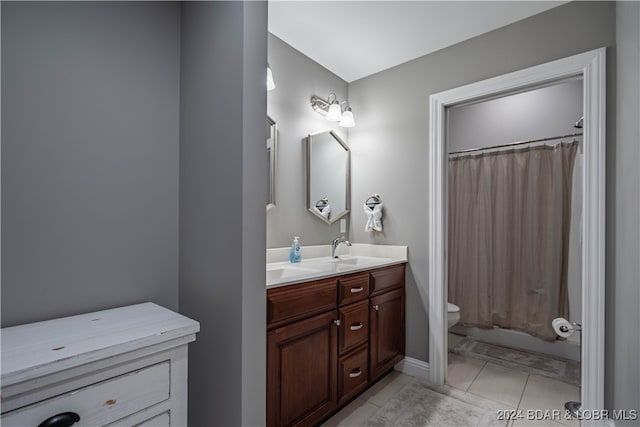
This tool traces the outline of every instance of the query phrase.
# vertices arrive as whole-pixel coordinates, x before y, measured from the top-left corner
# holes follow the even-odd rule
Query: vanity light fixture
[[[269,64],[267,64],[267,91],[270,91],[276,88],[273,77],[273,74]]]
[[[331,93],[328,98],[328,102],[330,103],[326,117],[327,120],[335,122],[339,122],[342,117],[342,110],[335,94]],[[333,101],[331,99],[333,95]]]
[[[311,105],[314,110],[315,111],[325,116],[327,120],[334,122],[338,122],[338,125],[342,127],[354,127],[355,125],[352,109],[348,104],[348,101],[339,101],[335,93],[331,92],[329,95],[327,101],[315,95],[311,97]],[[343,104],[347,105],[343,110]]]
[[[339,121],[339,126],[344,127],[353,127],[356,125],[355,124],[351,107],[348,106],[342,113],[342,118],[340,122]]]

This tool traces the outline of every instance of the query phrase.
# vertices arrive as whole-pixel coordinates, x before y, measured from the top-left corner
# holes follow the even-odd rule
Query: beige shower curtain
[[[448,256],[449,300],[460,307],[461,324],[489,328],[493,326],[517,330],[548,340],[557,338],[550,324],[554,317],[568,317],[567,269],[572,179],[572,174],[578,143],[552,145],[474,155],[451,157],[449,161],[449,227],[448,232],[449,252]]]

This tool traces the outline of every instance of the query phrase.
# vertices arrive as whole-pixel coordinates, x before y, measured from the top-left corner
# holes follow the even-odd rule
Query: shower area
[[[532,396],[546,393],[539,388],[564,389],[558,400],[577,398],[579,394],[580,333],[559,337],[551,324],[556,318],[566,318],[570,323],[581,324],[581,281],[582,165],[582,79],[576,78],[519,93],[447,108],[448,190],[448,299],[450,307],[459,310],[448,334],[449,362],[447,382],[466,391],[492,394],[492,375],[511,375],[519,385],[501,396],[505,404],[518,408],[527,398],[527,389]]]

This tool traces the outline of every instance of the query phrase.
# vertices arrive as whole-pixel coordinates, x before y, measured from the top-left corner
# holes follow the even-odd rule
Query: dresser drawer
[[[369,272],[365,272],[338,278],[339,292],[339,305],[344,305],[364,299],[369,296]]]
[[[45,420],[55,415],[67,412],[75,412],[80,418],[76,425],[81,426],[99,426],[112,423],[148,407],[169,399],[170,395],[170,362],[166,361],[101,382],[22,408],[7,413],[2,416],[2,424],[6,426],[37,426]],[[122,426],[127,423],[117,423]]]
[[[269,330],[277,327],[318,314],[336,307],[337,303],[337,280],[333,278],[313,282],[270,289],[267,290],[267,324]]]
[[[168,411],[152,418],[135,425],[134,427],[165,427],[163,426],[169,427],[171,426],[170,419],[170,412]]]
[[[172,424],[171,421],[171,410],[159,414],[150,416],[144,411],[135,414],[127,418],[118,420],[115,422],[104,427],[120,427],[124,426],[139,427],[170,427],[173,425],[177,425],[176,423]]]
[[[398,265],[371,271],[371,294],[378,294],[390,289],[404,287],[405,281],[405,265]]]
[[[339,348],[340,354],[343,354],[367,341],[369,333],[369,308],[368,299],[363,301],[339,308],[340,329]]]
[[[170,427],[172,426],[187,425],[174,422],[172,425],[171,420],[171,409],[155,415],[151,415],[163,409],[160,404],[160,409],[156,409],[157,407],[150,408],[136,413],[126,418],[117,420],[113,423],[107,425],[104,427],[120,427],[124,426],[139,427]]]
[[[340,404],[348,400],[368,386],[368,347],[365,343],[361,348],[339,359],[338,379],[339,383],[338,385],[339,391],[338,395]]]

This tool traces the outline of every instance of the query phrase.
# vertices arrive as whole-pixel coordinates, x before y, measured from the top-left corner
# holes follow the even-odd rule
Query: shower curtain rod
[[[497,145],[493,146],[463,150],[454,152],[450,152],[449,155],[468,153],[473,152],[493,149],[533,143],[553,140],[572,137],[582,136],[584,133],[574,133],[552,137],[543,138],[531,140],[514,142],[513,143]]]

